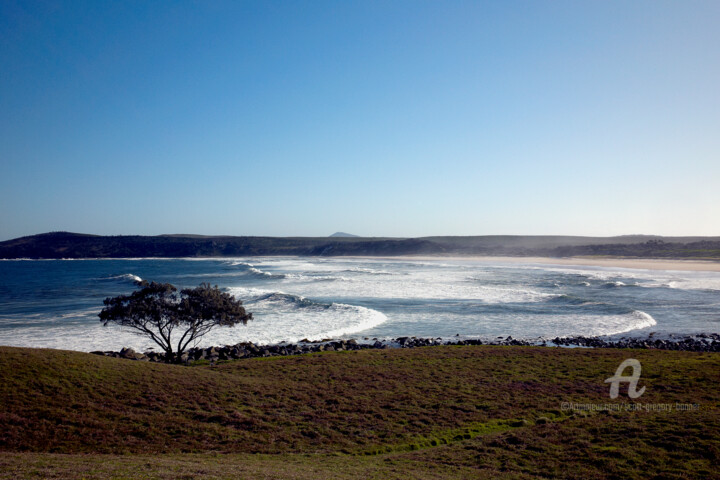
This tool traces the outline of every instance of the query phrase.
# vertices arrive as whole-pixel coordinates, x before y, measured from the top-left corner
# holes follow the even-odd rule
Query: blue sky
[[[293,236],[325,236],[339,230],[369,236],[524,234],[614,235],[619,234],[720,235],[720,2],[674,1],[524,1],[142,2],[21,2],[3,0],[0,11],[0,240],[55,230],[102,234],[151,234],[176,233]]]

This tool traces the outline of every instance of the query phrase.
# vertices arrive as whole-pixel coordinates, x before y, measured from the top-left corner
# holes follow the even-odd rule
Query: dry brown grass
[[[407,478],[408,471],[418,478],[466,478],[471,475],[598,477],[634,477],[651,468],[666,479],[713,475],[712,465],[720,464],[720,354],[681,352],[470,346],[323,353],[293,357],[242,360],[211,367],[184,367],[123,360],[70,352],[0,347],[0,442],[2,478],[23,478],[183,478],[180,474],[209,478],[261,478],[355,478],[366,470],[382,478]],[[609,403],[607,379],[626,357],[642,361],[643,403],[696,403],[702,407],[694,412],[634,412],[571,414],[561,411],[562,402]]]

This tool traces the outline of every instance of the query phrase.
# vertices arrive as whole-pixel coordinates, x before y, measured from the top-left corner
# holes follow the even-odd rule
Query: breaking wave
[[[612,282],[607,282],[602,285],[603,288],[609,288],[630,287],[636,287],[640,285],[636,284],[637,283],[630,284],[620,281],[610,281]]]
[[[103,280],[116,280],[129,281],[134,283],[138,283],[142,282],[142,278],[138,276],[131,273],[125,273],[127,274],[123,274],[115,275],[103,278]]]
[[[586,305],[596,305],[600,303],[595,300],[589,299],[584,298],[566,294],[561,294],[548,299],[548,302],[553,303],[579,306]]]
[[[232,344],[245,341],[267,344],[306,338],[318,339],[357,334],[368,337],[490,335],[536,338],[540,336],[610,335],[648,328],[671,332],[717,332],[719,272],[634,271],[617,269],[566,268],[494,264],[490,266],[469,260],[433,261],[279,257],[245,258],[95,260],[91,262],[4,262],[0,277],[0,344],[89,350],[98,349],[141,348],[143,340],[120,329],[102,328],[96,314],[102,307],[102,299],[120,293],[142,278],[185,286],[209,279],[242,300],[254,318],[248,325],[212,330],[202,344]]]
[[[294,294],[276,291],[265,291],[258,289],[232,288],[229,290],[239,298],[246,298],[244,304],[246,309],[253,314],[254,320],[242,329],[244,339],[258,343],[278,343],[282,341],[296,342],[304,338],[314,339],[333,338],[351,334],[379,326],[388,320],[385,314],[370,308],[345,303],[321,301]]]
[[[277,292],[272,292],[260,296],[246,302],[246,304],[256,304],[261,303],[290,305],[299,308],[316,308],[325,309],[329,308],[333,305],[313,301],[301,296]]]
[[[251,267],[247,270],[250,275],[261,278],[272,279],[281,279],[286,278],[286,274],[276,274],[264,271],[259,269],[255,267]]]
[[[619,325],[603,333],[605,335],[611,335],[623,333],[650,327],[657,325],[656,321],[652,316],[645,312],[638,310],[634,310],[625,316],[628,320],[624,326]]]

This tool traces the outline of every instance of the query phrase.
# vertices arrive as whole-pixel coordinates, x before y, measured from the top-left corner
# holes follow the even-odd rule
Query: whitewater
[[[112,325],[103,327],[97,316],[103,306],[103,298],[131,293],[140,279],[171,283],[180,288],[193,287],[205,282],[218,286],[240,299],[255,318],[245,326],[217,329],[202,339],[198,346],[223,345],[249,341],[262,344],[335,338],[384,339],[407,336],[495,339],[501,337],[534,340],[577,335],[604,337],[720,333],[720,272],[665,271],[599,267],[511,263],[496,261],[449,259],[426,260],[400,259],[284,257],[258,257],[250,258],[66,260],[0,260],[0,345],[69,349],[82,351],[115,350],[128,346],[143,350],[158,348],[145,338]]]

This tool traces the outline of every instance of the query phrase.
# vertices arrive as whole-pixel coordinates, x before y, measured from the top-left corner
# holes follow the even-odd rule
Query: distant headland
[[[400,256],[413,255],[446,256],[585,257],[607,257],[720,260],[720,237],[669,237],[638,235],[606,237],[558,236],[444,236],[413,238],[390,238],[349,236],[335,234],[329,237],[283,237],[172,235],[146,236],[104,236],[64,232],[51,232],[0,242],[0,259],[126,258],[149,257],[167,258],[194,257],[279,256]]]

